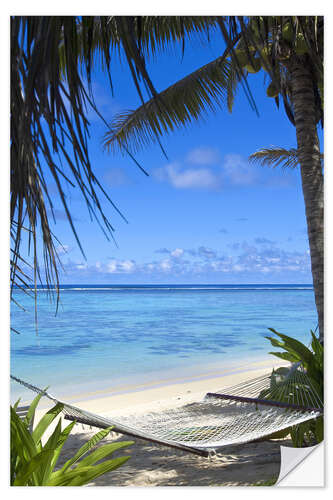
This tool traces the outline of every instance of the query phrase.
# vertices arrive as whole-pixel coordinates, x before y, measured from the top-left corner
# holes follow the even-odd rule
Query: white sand
[[[131,455],[130,459],[124,466],[97,479],[92,485],[127,486],[167,486],[184,485],[188,486],[229,485],[244,485],[278,476],[280,467],[280,441],[260,442],[225,447],[216,459],[211,460],[171,449],[164,446],[155,445],[135,438],[135,444],[124,450],[120,451],[118,455]],[[208,378],[202,376],[191,382],[180,382],[151,388],[144,386],[139,386],[133,391],[107,397],[101,392],[90,393],[80,400],[79,396],[75,396],[75,401],[66,399],[66,401],[86,410],[103,415],[114,416],[160,410],[171,408],[202,399],[206,392],[212,392],[270,372],[273,367],[283,366],[283,362],[274,359],[244,365],[238,370],[226,369],[223,376]],[[60,463],[66,460],[98,430],[77,424],[64,448]],[[101,444],[112,441],[129,441],[131,438],[114,433],[103,440]],[[45,409],[37,411],[35,422],[45,413]],[[282,441],[285,446],[289,441]]]

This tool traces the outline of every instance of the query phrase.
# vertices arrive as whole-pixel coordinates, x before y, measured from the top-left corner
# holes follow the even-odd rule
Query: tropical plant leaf
[[[28,427],[34,417],[36,409],[41,398],[42,398],[43,394],[38,394],[34,399],[30,405],[26,416],[24,420],[24,422]],[[44,390],[46,392],[48,388],[47,386]]]
[[[17,452],[21,460],[25,462],[30,460],[37,452],[36,446],[34,441],[26,426],[23,423],[12,407],[11,410],[11,433],[15,438],[19,444],[16,449]]]
[[[46,486],[78,486],[86,484],[90,482],[95,479],[101,475],[116,469],[125,463],[131,457],[126,456],[110,460],[94,466],[82,467],[78,472],[76,469],[68,471],[54,478],[51,478]]]
[[[21,398],[19,398],[15,403],[13,406],[13,409],[16,411],[21,400]]]
[[[192,121],[206,114],[208,110],[213,111],[227,103],[231,110],[237,78],[234,67],[228,59],[229,50],[227,49],[222,56],[193,72],[169,87],[136,110],[120,113],[115,119],[111,127],[111,131],[107,132],[104,139],[104,145],[107,150],[115,149],[136,151],[156,140],[156,135],[160,135],[164,132],[171,132],[179,127],[187,125]]]
[[[293,338],[281,333],[274,331],[274,333],[280,337],[284,342],[284,348],[292,353],[296,353],[300,358],[305,366],[306,368],[308,363],[310,363],[313,359],[313,355],[309,349],[303,344],[299,341]]]
[[[108,435],[112,428],[112,426],[107,428],[100,431],[96,434],[86,443],[81,447],[73,457],[64,464],[61,470],[62,473],[68,470],[68,468],[75,464],[77,462],[93,447],[97,444]]]
[[[49,449],[52,450],[52,454],[45,460],[43,465],[40,469],[41,478],[40,479],[40,484],[45,484],[48,480],[49,477],[52,470],[52,465],[54,454],[58,447],[61,433],[61,419],[59,419],[55,429],[43,447],[44,451]]]
[[[91,453],[85,458],[80,461],[77,465],[75,471],[80,469],[87,466],[93,465],[97,462],[109,456],[115,451],[125,448],[134,444],[134,441],[124,441],[126,442],[113,443],[107,444]]]
[[[268,353],[287,361],[289,361],[293,363],[299,361],[299,358],[293,355],[289,352],[282,352],[284,353],[278,352],[270,352]]]
[[[127,447],[134,442],[109,443],[98,448],[88,455],[89,451],[107,435],[110,429],[105,429],[98,433],[83,446],[65,465],[62,469],[54,471],[58,459],[62,448],[76,422],[71,422],[63,431],[60,418],[55,428],[43,446],[41,439],[47,429],[62,409],[63,404],[58,404],[43,416],[32,435],[17,413],[11,406],[10,472],[11,485],[16,486],[74,485],[86,484],[103,473],[113,470],[127,461],[130,457],[121,457],[107,461],[102,461],[116,451]],[[36,406],[36,398],[32,405],[34,413]],[[87,455],[81,462],[77,462],[83,455]],[[70,468],[71,464],[75,467]]]
[[[72,430],[76,423],[77,422],[73,421],[62,431],[58,439],[57,446],[52,457],[51,464],[51,469],[49,470],[53,471],[56,465],[63,446],[67,440]]]
[[[323,347],[313,332],[311,330],[312,341],[311,345],[312,351],[299,341],[278,332],[272,328],[268,329],[281,338],[283,342],[277,341],[273,338],[267,337],[273,345],[284,348],[285,352],[272,352],[273,355],[296,364],[286,371],[286,368],[273,370],[271,377],[271,388],[263,393],[263,397],[280,401],[292,403],[303,407],[323,409]],[[290,433],[294,446],[299,447],[311,445],[315,442],[320,442],[323,438],[323,417],[320,416],[316,418],[295,426],[290,429]],[[279,382],[276,381],[277,370],[283,379]]]
[[[49,426],[58,415],[62,412],[64,405],[61,403],[57,403],[54,407],[49,410],[41,419],[34,430],[33,431],[32,436],[37,446],[39,444],[44,433]]]
[[[280,166],[285,169],[289,168],[293,169],[297,167],[299,163],[298,157],[296,149],[292,148],[288,150],[284,148],[272,146],[271,147],[262,149],[257,151],[249,156],[249,159],[251,162],[259,164],[263,166],[276,167]]]
[[[43,468],[46,460],[49,461],[53,452],[52,448],[47,450],[43,450],[31,458],[31,460],[22,467],[18,474],[17,474],[13,483],[13,486],[26,486],[29,481],[35,472],[39,472],[40,469]]]
[[[265,336],[266,339],[270,340],[271,344],[275,347],[282,347],[282,348],[284,347],[284,343],[272,337]]]
[[[253,163],[259,164],[263,166],[274,167],[280,167],[284,169],[294,169],[299,166],[299,162],[297,149],[292,148],[288,150],[281,147],[272,146],[270,147],[261,149],[257,151],[249,156],[249,161]],[[320,154],[321,160],[323,163],[324,156],[323,154]]]

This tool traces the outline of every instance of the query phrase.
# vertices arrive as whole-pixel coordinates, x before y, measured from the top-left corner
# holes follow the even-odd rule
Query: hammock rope
[[[321,416],[323,411],[323,402],[304,371],[295,368],[290,377],[280,380],[279,375],[267,374],[222,390],[215,393],[207,393],[203,400],[164,411],[129,415],[118,417],[107,417],[89,412],[62,401],[37,387],[11,375],[12,379],[33,391],[43,395],[56,403],[62,403],[65,419],[100,428],[113,427],[112,431],[208,457],[224,446],[249,442],[257,440],[301,423]]]

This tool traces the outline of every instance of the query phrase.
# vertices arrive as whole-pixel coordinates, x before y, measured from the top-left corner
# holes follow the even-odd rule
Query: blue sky
[[[87,259],[82,257],[60,205],[55,199],[56,217],[55,233],[63,245],[59,250],[64,268],[61,278],[62,283],[305,283],[311,283],[310,263],[304,207],[299,172],[275,170],[248,164],[248,156],[259,148],[274,145],[290,148],[296,146],[295,130],[282,109],[278,110],[273,99],[266,98],[264,76],[261,72],[249,77],[249,83],[259,110],[259,118],[251,108],[243,92],[239,87],[232,115],[223,106],[216,114],[209,114],[202,120],[162,138],[162,144],[168,155],[167,160],[157,144],[136,153],[136,158],[149,173],[149,177],[145,177],[129,157],[103,151],[102,140],[106,131],[105,124],[90,110],[88,116],[91,122],[90,155],[93,168],[111,198],[127,219],[126,224],[105,199],[103,207],[114,227],[117,245],[107,241],[96,222],[91,222],[82,198],[73,190],[68,190],[68,200]],[[183,60],[179,46],[161,55],[147,66],[157,90],[161,90],[183,76],[220,55],[224,47],[220,35],[216,35],[209,45],[198,41],[187,44]],[[110,122],[120,111],[137,108],[139,100],[126,65],[115,62],[113,70],[114,96],[113,98],[105,75],[99,70],[94,73],[93,84],[96,103],[105,118]]]

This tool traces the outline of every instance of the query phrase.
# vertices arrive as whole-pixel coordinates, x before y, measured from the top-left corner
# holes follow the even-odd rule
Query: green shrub
[[[43,446],[41,439],[45,432],[63,409],[63,405],[59,403],[47,412],[41,419],[33,431],[29,431],[29,425],[34,416],[36,408],[41,397],[39,394],[31,404],[25,419],[21,420],[16,411],[19,402],[10,408],[11,412],[10,422],[11,426],[10,453],[10,485],[15,486],[78,486],[86,484],[105,473],[118,468],[131,457],[127,456],[107,460],[115,451],[133,444],[133,442],[110,443],[93,450],[93,447],[109,434],[112,427],[100,431],[78,450],[75,455],[60,468],[55,470],[60,453],[76,422],[71,423],[62,430],[60,418],[53,432]]]
[[[267,390],[262,392],[259,397],[265,397],[264,392],[268,394],[274,391],[275,399],[284,402],[291,403],[290,398],[297,396],[297,392],[301,392],[300,400],[304,401],[304,405],[312,407],[312,390],[318,395],[317,399],[324,400],[324,348],[315,335],[313,331],[311,331],[312,340],[310,349],[298,340],[278,332],[271,328],[268,329],[278,336],[281,340],[271,337],[265,337],[270,341],[273,346],[284,349],[284,352],[271,352],[271,354],[294,364],[292,368],[282,367],[273,371],[271,378],[271,387]],[[301,447],[321,442],[323,439],[323,415],[317,418],[292,427],[289,430],[293,443],[294,447]],[[302,384],[297,376],[297,365],[301,366],[306,374],[309,384],[305,382]],[[287,394],[284,388],[287,382],[290,389]],[[322,404],[317,404],[322,409]]]

